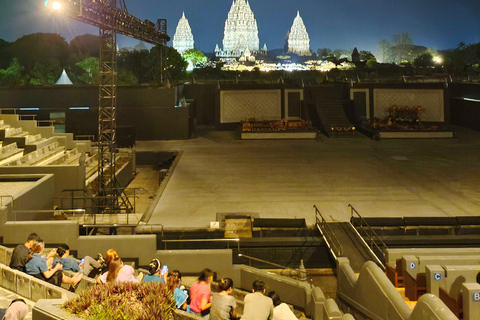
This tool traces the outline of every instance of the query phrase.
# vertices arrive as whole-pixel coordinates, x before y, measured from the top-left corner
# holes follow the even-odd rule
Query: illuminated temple
[[[310,45],[310,39],[303,21],[298,11],[297,10],[297,15],[294,20],[290,31],[287,35],[288,52],[297,54],[301,56],[311,56]]]
[[[174,37],[172,42],[172,46],[181,54],[190,49],[194,49],[194,40],[190,25],[189,24],[188,19],[186,19],[184,12],[181,18],[178,23]]]
[[[253,56],[259,53],[259,42],[257,22],[250,6],[248,0],[233,0],[225,25],[223,44],[223,49],[220,49],[218,44],[215,49],[215,53],[217,57],[236,58],[241,57],[247,48]]]

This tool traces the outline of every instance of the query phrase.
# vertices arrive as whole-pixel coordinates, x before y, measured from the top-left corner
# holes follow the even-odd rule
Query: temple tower
[[[297,54],[301,56],[311,56],[310,45],[310,39],[303,21],[298,10],[297,15],[294,20],[290,31],[287,35],[288,51],[289,52]]]
[[[172,46],[182,55],[186,51],[194,48],[194,40],[192,32],[189,24],[188,19],[186,19],[184,12],[181,18],[178,23],[174,37],[172,42]]]
[[[223,46],[222,52],[224,56],[236,57],[240,57],[245,50],[249,49],[253,54],[259,50],[259,44],[258,29],[256,20],[249,4],[248,0],[233,0],[225,25],[224,33]]]

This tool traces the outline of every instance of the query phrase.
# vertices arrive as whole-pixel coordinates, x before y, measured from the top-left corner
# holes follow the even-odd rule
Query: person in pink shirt
[[[123,263],[121,259],[118,255],[115,250],[112,249],[107,252],[107,257],[106,262],[108,259],[109,270],[103,274],[97,279],[97,283],[105,283],[126,282],[130,282],[137,283],[140,281],[135,278],[134,273],[134,269],[130,266]]]
[[[213,271],[209,269],[204,269],[200,275],[198,279],[190,288],[190,295],[191,299],[190,308],[190,312],[198,316],[203,317],[208,316],[211,305],[211,291],[210,284],[213,280]]]

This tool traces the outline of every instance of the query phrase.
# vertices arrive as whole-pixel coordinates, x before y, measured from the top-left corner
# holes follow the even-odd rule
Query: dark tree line
[[[0,39],[0,85],[16,86],[21,85],[50,85],[56,83],[64,68],[74,84],[93,84],[98,83],[99,63],[99,51],[100,41],[98,36],[88,35],[77,36],[69,44],[59,34],[45,33],[37,33],[24,36],[11,43]],[[119,84],[159,84],[160,64],[159,47],[155,47],[151,50],[119,50],[117,59],[118,79]],[[187,64],[174,48],[166,47],[166,60],[164,72],[166,78],[174,82],[186,77],[186,70]]]

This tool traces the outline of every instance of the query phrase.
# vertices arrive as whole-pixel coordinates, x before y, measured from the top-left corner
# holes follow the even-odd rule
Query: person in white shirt
[[[279,294],[274,291],[270,291],[268,295],[272,300],[273,301],[274,309],[273,320],[297,320],[297,318],[290,308],[287,304],[282,302],[280,298]]]
[[[253,286],[252,293],[247,294],[244,299],[244,310],[242,315],[241,320],[272,320],[273,314],[273,303],[271,299],[265,296],[265,286],[263,281],[255,280]]]

